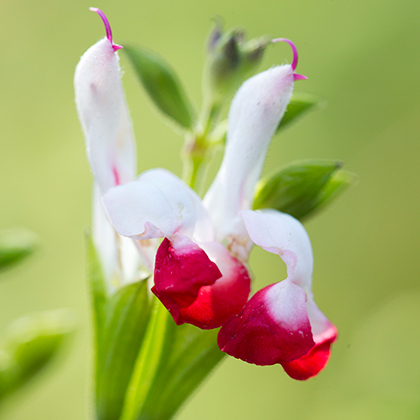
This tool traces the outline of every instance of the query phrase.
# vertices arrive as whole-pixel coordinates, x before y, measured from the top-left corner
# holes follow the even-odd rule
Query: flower
[[[243,211],[242,216],[248,233],[254,243],[269,252],[279,255],[287,266],[287,278],[281,282],[272,284],[257,292],[247,303],[241,313],[229,320],[221,329],[218,336],[219,347],[227,353],[242,360],[259,365],[268,365],[280,363],[288,374],[295,379],[307,379],[315,375],[325,367],[330,355],[330,346],[337,338],[337,329],[318,308],[314,301],[311,288],[313,265],[313,256],[309,238],[302,224],[291,216],[274,210],[252,211]]]
[[[111,289],[115,289],[115,285],[138,280],[138,268],[141,263],[146,263],[148,259],[141,259],[133,241],[116,234],[105,214],[101,200],[101,196],[114,186],[121,185],[134,179],[136,174],[136,150],[131,121],[121,82],[118,49],[123,47],[114,44],[109,23],[102,11],[95,8],[90,9],[100,15],[105,25],[107,36],[89,48],[81,58],[76,68],[74,80],[76,107],[86,142],[87,157],[94,177],[93,212],[93,240],[99,255],[104,275]]]
[[[332,342],[336,339],[336,328],[315,305],[311,289],[313,265],[311,244],[303,226],[293,217],[274,210],[251,211],[255,185],[260,176],[269,143],[289,103],[295,81],[306,77],[295,73],[298,54],[293,43],[285,38],[272,41],[285,41],[292,46],[294,57],[291,65],[276,66],[249,79],[238,90],[230,106],[226,150],[219,172],[203,200],[181,180],[164,169],[149,170],[135,178],[135,152],[130,120],[121,84],[116,50],[108,22],[102,13],[95,9],[101,16],[107,29],[107,38],[100,41],[87,51],[77,67],[75,79],[77,107],[86,139],[88,157],[96,182],[95,204],[101,225],[95,230],[106,232],[108,247],[97,241],[102,248],[102,260],[116,267],[115,257],[120,251],[123,238],[130,238],[142,254],[144,263],[145,241],[163,239],[149,268],[154,271],[153,292],[169,311],[177,324],[189,323],[203,329],[219,328],[218,343],[222,351],[248,362],[260,365],[281,364],[289,375],[296,379],[306,379],[317,374],[327,363]],[[253,244],[280,256],[287,266],[287,279],[264,288],[249,299],[251,281],[247,266],[248,257]],[[98,199],[100,195],[109,220],[118,235],[114,235]],[[119,261],[120,269],[126,266]]]

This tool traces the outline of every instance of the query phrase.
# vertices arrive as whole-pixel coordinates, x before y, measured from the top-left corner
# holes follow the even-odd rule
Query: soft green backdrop
[[[77,420],[88,419],[89,367],[89,323],[85,279],[83,230],[90,225],[90,176],[73,101],[73,72],[81,53],[105,34],[100,18],[87,10],[90,5],[102,8],[109,17],[116,42],[138,43],[160,52],[176,69],[193,99],[199,104],[204,41],[215,15],[223,16],[227,26],[244,25],[252,37],[265,33],[290,38],[297,44],[300,55],[299,71],[310,78],[297,84],[296,90],[314,92],[328,99],[327,107],[284,132],[273,141],[265,171],[271,171],[281,164],[304,158],[328,158],[344,160],[347,169],[359,174],[359,183],[327,211],[306,224],[315,250],[315,293],[319,306],[338,326],[341,333],[328,368],[316,378],[304,383],[292,381],[279,367],[257,367],[227,358],[178,416],[182,420],[239,419],[323,419],[418,419],[420,415],[420,372],[419,195],[420,120],[419,75],[420,2],[413,0],[308,0],[226,1],[156,0],[152,2],[116,1],[0,0],[1,63],[0,68],[0,228],[27,226],[43,238],[42,250],[22,266],[2,276],[0,286],[0,331],[15,318],[30,312],[63,307],[76,309],[80,327],[71,347],[47,374],[9,403],[1,417],[8,420]],[[163,165],[180,175],[181,165],[177,155],[182,141],[152,108],[123,55],[124,82],[138,140],[139,170]],[[251,259],[257,287],[284,279],[284,268],[276,256],[256,251]],[[292,58],[287,45],[278,45],[269,49],[261,69]]]

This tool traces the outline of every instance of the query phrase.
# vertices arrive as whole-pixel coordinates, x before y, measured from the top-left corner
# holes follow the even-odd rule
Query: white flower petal
[[[92,236],[94,245],[100,260],[103,273],[108,285],[112,285],[112,280],[116,275],[118,270],[117,249],[117,243],[116,236],[117,234],[107,218],[101,200],[101,194],[98,185],[95,183],[93,190],[93,213]]]
[[[216,231],[216,239],[220,241],[233,234],[238,236],[246,235],[242,222],[238,214],[242,210],[247,210],[251,208],[255,185],[260,176],[269,143],[283,115],[290,100],[293,88],[293,70],[290,65],[274,67],[247,80],[241,87],[233,99],[229,114],[226,150],[222,164],[218,173],[204,200],[204,204],[212,218]]]
[[[86,51],[77,66],[74,79],[77,110],[86,141],[87,155],[93,174],[103,194],[111,187],[128,182],[134,179],[136,171],[136,155],[134,137],[130,118],[121,82],[119,61],[118,54],[113,50],[111,42],[105,37]]]
[[[337,330],[335,326],[325,315],[318,307],[314,300],[312,292],[307,293],[308,298],[306,304],[313,334],[315,343],[317,344],[329,340],[333,337],[335,338],[337,335]]]
[[[137,250],[136,246],[132,240],[121,236],[116,232],[110,223],[106,215],[100,198],[101,194],[98,185],[95,183],[93,191],[93,227],[92,236],[94,245],[101,263],[103,274],[110,291],[114,291],[119,287],[125,284],[131,283],[139,279],[139,267],[144,266],[150,269],[148,262],[144,261]]]
[[[111,189],[104,195],[103,200],[109,218],[114,227],[121,235],[130,237],[134,239],[148,239],[162,237],[169,237],[179,233],[195,239],[196,236],[206,238],[211,236],[211,225],[207,215],[201,204],[199,197],[185,184],[170,172],[160,169],[155,169],[144,173],[135,181]]]
[[[250,210],[242,212],[242,215],[246,228],[253,242],[257,245],[269,252],[278,254],[286,264],[287,268],[288,279],[305,289],[306,292],[310,291],[312,279],[313,265],[313,255],[310,240],[303,225],[296,219],[289,215],[275,210],[253,211]]]

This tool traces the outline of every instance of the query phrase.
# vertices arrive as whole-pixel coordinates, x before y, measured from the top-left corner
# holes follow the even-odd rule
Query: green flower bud
[[[269,42],[267,35],[257,39],[246,41],[244,32],[239,29],[233,29],[224,33],[220,22],[217,22],[209,37],[208,52],[204,84],[205,94],[208,104],[210,108],[219,108],[225,100],[234,92],[250,73],[254,72],[262,59],[264,51]]]

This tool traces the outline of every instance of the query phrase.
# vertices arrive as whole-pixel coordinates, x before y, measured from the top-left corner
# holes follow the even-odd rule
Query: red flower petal
[[[169,240],[165,238],[157,251],[156,258],[154,276],[155,285],[151,290],[161,301],[171,314],[177,324],[184,323],[179,318],[181,309],[190,305],[196,300],[201,287],[213,284],[222,275],[216,264],[210,260],[205,252],[197,245],[187,239],[180,242],[181,245],[176,249]]]
[[[219,327],[233,316],[238,314],[244,307],[249,297],[251,280],[245,266],[235,258],[231,256],[224,246],[218,243],[209,243],[205,248],[209,255],[217,264],[223,275],[213,285],[201,287],[196,300],[189,306],[180,309],[180,314],[178,320],[179,323],[184,322],[189,323],[203,329],[210,329]]]
[[[331,346],[335,341],[337,337],[337,330],[335,326],[331,324],[330,330],[324,336],[323,340],[315,345],[307,354],[300,358],[292,361],[281,363],[284,369],[291,378],[299,380],[306,380],[318,374],[326,365],[330,357],[331,351]]]
[[[218,336],[218,344],[221,350],[232,356],[253,364],[262,365],[271,365],[277,363],[289,362],[303,356],[309,352],[315,344],[312,337],[311,328],[306,307],[306,295],[302,288],[287,280],[266,287],[255,294],[246,305],[242,312],[228,321],[221,329]]]

